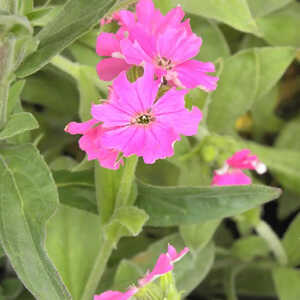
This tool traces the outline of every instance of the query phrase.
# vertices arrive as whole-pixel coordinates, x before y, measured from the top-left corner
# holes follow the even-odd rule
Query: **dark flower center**
[[[153,120],[152,116],[148,114],[142,114],[144,115],[139,115],[141,116],[137,117],[136,122],[139,124],[144,124],[142,125],[148,124]]]
[[[173,65],[171,60],[165,57],[158,57],[157,62],[157,64],[158,66],[163,68],[167,70],[170,70],[175,66]]]

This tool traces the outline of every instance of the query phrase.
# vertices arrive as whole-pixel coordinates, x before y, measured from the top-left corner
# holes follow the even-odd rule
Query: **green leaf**
[[[61,8],[60,4],[56,6],[48,7],[38,7],[29,13],[27,16],[33,26],[37,26],[42,27],[46,26],[59,12]]]
[[[218,220],[210,220],[210,221],[199,223],[200,224],[186,225],[180,226],[180,233],[187,247],[194,250],[198,250],[204,248],[209,242],[212,238],[220,223],[220,221]]]
[[[17,12],[18,2],[20,0],[0,0],[0,9],[2,10],[6,10],[10,12],[11,13],[15,13]]]
[[[10,32],[28,34],[32,34],[33,30],[30,23],[26,17],[16,15],[12,15],[0,14],[0,22],[1,32]]]
[[[76,208],[84,210],[97,214],[97,207],[95,191],[94,178],[93,173],[88,171],[77,172],[61,171],[57,171],[53,174],[58,189],[59,195],[60,203]]]
[[[98,22],[113,5],[116,0],[90,0],[87,6],[86,0],[70,0],[64,5],[56,16],[50,20],[50,22],[38,33],[37,37],[40,41],[37,51],[27,58],[16,74],[20,77],[25,77],[35,72],[47,64],[50,60],[53,57],[90,29],[94,25]]]
[[[34,5],[33,0],[28,0],[26,1],[21,1],[19,2],[20,8],[19,10],[22,15],[25,15],[29,13],[33,10]]]
[[[0,234],[1,243],[12,265],[20,278],[28,290],[37,298],[42,300],[55,299],[60,300],[70,298],[56,270],[47,256],[44,246],[45,236],[45,226],[47,221],[54,213],[57,207],[58,201],[58,197],[56,187],[50,172],[45,162],[36,149],[31,145],[27,144],[22,146],[4,147],[0,150],[0,172],[1,176],[0,185],[1,194],[0,195],[1,211]]]
[[[26,82],[24,89],[22,93],[22,99],[23,99],[31,103],[43,105],[45,108],[49,108],[54,112],[56,117],[62,115],[66,116],[70,115],[69,119],[73,118],[74,114],[78,111],[78,105],[79,99],[75,81],[68,75],[58,70],[53,68],[48,67],[30,77],[26,80]]]
[[[35,119],[31,113],[23,112],[19,113],[18,113],[11,115],[11,116],[8,120],[6,125],[2,131],[0,131],[0,140],[2,140],[21,134],[21,133],[35,129],[39,127],[38,123]]]
[[[179,291],[183,291],[183,294],[186,296],[202,282],[207,275],[211,268],[212,268],[215,256],[215,249],[213,243],[209,243],[205,248],[201,248],[195,252],[193,252],[193,255],[190,255],[178,262],[175,267],[176,285]]]
[[[217,89],[211,96],[211,102],[208,109],[207,122],[209,129],[216,132],[224,134],[233,132],[237,118],[243,114],[251,108],[255,97],[258,84],[256,80],[257,76],[256,63],[256,56],[254,50],[246,50],[248,51],[243,51],[229,58],[224,60],[224,68],[221,74]],[[238,77],[238,85],[236,83]]]
[[[288,47],[266,47],[242,51],[224,61],[224,69],[221,74],[217,89],[212,95],[211,102],[209,106],[207,121],[210,129],[218,133],[227,134],[233,133],[236,121],[239,117],[247,112],[252,106],[255,99],[259,100],[263,96],[270,91],[282,75],[295,56],[295,49]],[[237,77],[239,84],[236,84]],[[275,60],[279,63],[274,64]]]
[[[159,9],[163,14],[167,14],[169,10],[170,11],[172,9],[172,5],[170,0],[154,0],[155,7]]]
[[[24,288],[21,282],[16,278],[6,278],[8,279],[5,279],[1,282],[1,286],[3,290],[3,294],[6,300],[7,299],[14,299],[18,297],[22,292],[24,289]]]
[[[289,5],[273,13],[263,17],[257,19],[257,23],[261,32],[262,32],[265,40],[272,45],[277,46],[289,46],[300,47],[300,37],[296,29],[300,27],[300,20],[299,16],[300,12],[300,3],[294,2]]]
[[[270,14],[270,13],[283,7],[293,1],[294,0],[262,0],[264,1],[258,0],[247,0],[248,2],[249,7],[252,14],[255,18],[264,16]]]
[[[279,98],[279,91],[278,87],[275,87],[267,94],[261,98],[254,102],[253,106],[251,110],[252,114],[251,114],[253,122],[253,132],[256,139],[261,140],[263,139],[266,133],[274,133],[278,132],[281,128],[284,122],[280,118],[276,116],[275,111]]]
[[[251,298],[256,297],[260,297],[263,299],[273,298],[276,299],[276,294],[274,288],[274,283],[273,283],[271,270],[267,269],[263,264],[261,266],[255,263],[244,269],[240,272],[236,278],[236,284],[239,295],[247,295]]]
[[[261,35],[253,18],[250,11],[246,0],[228,0],[224,1],[220,0],[210,0],[202,1],[200,4],[198,0],[182,0],[178,1],[172,0],[174,4],[175,3],[181,4],[184,10],[190,13],[193,13],[202,16],[206,18],[211,18],[229,25],[241,31],[252,33],[257,35]]]
[[[101,226],[99,217],[84,211],[61,205],[55,215],[47,225],[47,247],[50,258],[52,259],[63,279],[72,296],[72,300],[80,300],[89,275],[101,248],[102,240]]]
[[[189,224],[195,224],[209,220],[233,216],[241,213],[271,200],[278,198],[281,190],[260,185],[225,187],[161,187],[148,185],[139,183],[138,188],[138,196],[137,205],[148,213],[150,217],[148,225],[155,226],[169,226]]]
[[[269,248],[267,244],[264,239],[260,238],[262,237],[251,235],[253,236],[250,236],[238,239],[233,245],[231,249],[232,255],[233,255],[243,261],[247,262],[252,260],[256,257],[262,257],[266,256],[269,252]]]
[[[297,300],[299,299],[300,291],[300,271],[288,268],[277,268],[273,270],[273,279],[275,283],[276,290],[280,300]]]
[[[291,214],[300,209],[300,197],[294,193],[292,193],[288,191],[284,191],[282,195],[279,199],[279,203],[278,218],[281,220],[286,218]]]
[[[10,88],[8,97],[7,110],[7,118],[8,118],[10,114],[14,111],[14,109],[19,101],[20,101],[20,96],[24,87],[25,81],[26,80],[22,80],[15,82]]]
[[[108,240],[114,241],[118,241],[121,237],[128,236],[137,236],[141,231],[143,226],[148,219],[148,215],[142,210],[136,207],[132,206],[124,206],[115,210],[115,211],[109,223],[105,227],[105,233]]]
[[[83,43],[79,40],[69,46],[68,49],[71,52],[74,59],[82,65],[86,65],[95,68],[95,67],[98,63],[100,60],[100,58],[95,51],[95,42],[97,38],[95,38],[93,47],[92,48]]]
[[[72,158],[69,156],[60,156],[55,159],[49,164],[51,170],[59,171],[60,170],[71,170],[78,165],[77,161]]]
[[[195,58],[204,61],[214,61],[221,57],[226,57],[230,56],[230,50],[225,38],[222,32],[219,28],[216,23],[211,20],[208,20],[198,16],[190,14],[190,21],[193,32],[199,36],[203,39],[203,45],[202,45],[199,53]]]
[[[251,150],[258,156],[260,160],[264,162],[270,170],[285,188],[289,189],[299,194],[300,192],[299,184],[300,180],[300,175],[299,171],[300,167],[300,155],[299,151],[296,151],[284,149],[277,149],[272,147],[262,146],[254,143],[250,143],[246,142],[239,146],[247,147]]]
[[[131,261],[127,260],[122,260],[118,266],[114,279],[114,289],[127,289],[131,284],[136,283],[138,279],[142,277],[143,273],[140,267],[136,264]]]
[[[300,139],[294,137],[298,135],[300,128],[300,118],[296,118],[296,119],[290,121],[286,123],[286,124],[280,132],[279,135],[276,140],[276,147],[282,149],[288,149],[298,151],[300,151]]]
[[[254,50],[257,57],[258,70],[257,74],[258,88],[256,95],[256,99],[259,99],[265,95],[273,88],[276,83],[280,78],[296,56],[296,49],[291,47],[264,47],[262,48],[257,48]]]
[[[300,233],[299,235],[300,229],[300,214],[298,214],[293,221],[289,226],[289,227],[285,234],[282,242],[287,254],[288,258],[288,264],[291,266],[296,266],[300,264],[300,251],[299,253],[300,245]]]

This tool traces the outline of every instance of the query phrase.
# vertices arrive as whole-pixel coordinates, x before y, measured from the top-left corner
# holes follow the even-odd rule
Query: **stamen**
[[[139,124],[143,124],[144,125],[149,124],[152,120],[152,116],[148,114],[144,114],[142,115],[141,115],[136,118],[136,122]]]
[[[167,70],[171,70],[174,66],[171,60],[165,57],[158,57],[157,60],[157,64],[158,66],[163,68]]]

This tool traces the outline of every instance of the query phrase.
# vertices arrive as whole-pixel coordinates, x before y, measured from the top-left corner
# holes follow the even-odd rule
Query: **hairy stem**
[[[7,106],[9,90],[10,83],[11,79],[11,75],[13,63],[14,55],[15,39],[9,37],[0,42],[0,71],[1,69],[0,76],[0,129],[3,128],[7,120]]]
[[[114,245],[117,241],[104,240],[101,248],[93,266],[93,267],[92,271],[91,271],[86,285],[82,295],[82,300],[93,299],[94,294],[105,270],[108,261],[110,257],[113,250]]]
[[[287,264],[287,256],[283,247],[278,237],[267,223],[263,221],[260,221],[255,227],[255,229],[260,236],[266,241],[277,260],[279,264],[283,266]]]
[[[127,157],[125,164],[121,180],[116,199],[116,208],[123,206],[127,204],[128,204],[129,197],[131,192],[133,183],[135,178],[135,172],[138,160],[138,156],[134,155],[128,158]]]

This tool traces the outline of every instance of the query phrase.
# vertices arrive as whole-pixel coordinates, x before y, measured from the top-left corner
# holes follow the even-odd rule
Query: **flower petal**
[[[133,296],[138,291],[136,287],[132,288],[126,292],[124,293],[118,291],[114,291],[110,290],[103,293],[99,295],[95,295],[94,298],[94,300],[126,300]]]
[[[236,185],[248,185],[252,183],[252,181],[250,177],[249,177],[240,170],[238,169],[230,172],[227,172],[223,174],[218,174],[215,170],[212,184],[213,185],[217,186]]]
[[[139,39],[143,41],[140,44],[135,38],[134,42],[133,42],[128,39],[124,39],[120,41],[121,52],[125,57],[126,62],[129,64],[140,65],[143,61],[152,62],[152,58],[153,52],[152,46],[149,44],[149,40],[147,40],[147,37],[143,37]],[[133,33],[130,34],[133,35]]]
[[[97,72],[99,76],[100,79],[106,81],[110,81],[112,80],[123,71],[127,71],[130,67],[130,65],[126,63],[124,59],[114,58],[105,58],[107,59],[103,59],[98,63],[97,68]]]
[[[65,127],[65,131],[73,135],[78,134],[83,134],[93,127],[98,121],[94,119],[92,119],[85,122],[80,123],[76,122],[72,122],[66,125],[68,126]]]
[[[174,263],[181,259],[183,256],[189,252],[189,248],[185,247],[183,250],[178,253],[177,252],[175,248],[171,245],[169,243],[168,247],[168,251],[167,254],[170,258],[172,263]]]
[[[96,46],[96,51],[99,56],[110,56],[115,52],[120,52],[120,42],[117,38],[115,34],[104,32],[98,36]]]
[[[137,93],[137,96],[142,104],[144,111],[149,109],[153,104],[156,98],[158,91],[160,83],[158,80],[154,80],[154,67],[150,64],[145,64],[144,69],[144,75],[138,79],[137,80],[135,84]]]
[[[184,90],[177,90],[173,88],[163,95],[155,104],[153,110],[154,115],[160,122],[165,124],[169,124],[177,134],[189,135],[193,135],[197,133],[199,124],[202,118],[202,113],[197,107],[193,107],[191,112],[185,108],[184,95],[188,92]]]
[[[151,282],[157,278],[173,270],[173,266],[171,263],[169,256],[165,254],[161,254],[158,259],[156,264],[153,270],[149,273],[143,278],[139,280],[139,284],[141,287]]]
[[[190,60],[176,66],[174,69],[177,73],[178,78],[184,87],[189,88],[194,88],[199,87],[207,91],[212,91],[216,89],[216,85],[219,77],[210,76],[205,73],[210,72],[214,72],[215,68],[213,64],[209,62],[206,63],[195,60]]]
[[[97,105],[92,105],[91,112],[92,116],[99,121],[104,122],[103,126],[106,128],[111,127],[128,125],[130,122],[131,118],[131,114],[126,111],[112,101],[112,103],[110,103],[110,102]]]
[[[142,154],[145,164],[150,164],[154,163],[158,159],[163,159],[167,157],[174,155],[174,151],[173,146],[176,141],[180,139],[179,135],[172,129],[170,125],[162,123],[158,121],[154,121],[150,126],[145,128],[145,138],[143,150]]]

